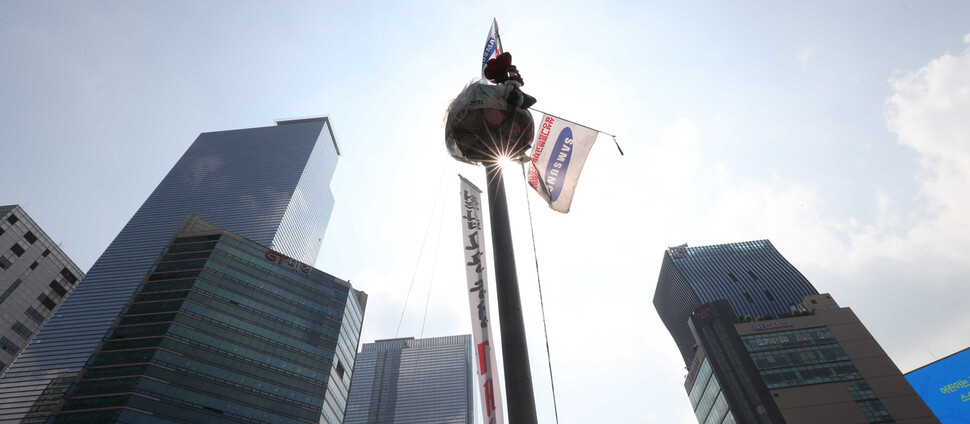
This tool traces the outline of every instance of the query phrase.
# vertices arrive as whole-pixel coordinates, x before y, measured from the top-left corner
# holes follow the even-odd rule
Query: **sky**
[[[457,173],[484,187],[484,169],[456,162],[446,155],[443,138],[445,109],[466,84],[478,77],[482,49],[493,16],[538,109],[616,135],[624,156],[601,134],[587,161],[568,215],[554,212],[525,187],[518,167],[505,172],[540,423],[555,421],[537,284],[538,263],[560,422],[696,423],[683,388],[684,368],[676,347],[653,308],[652,299],[665,248],[687,242],[691,247],[768,238],[816,287],[855,311],[903,373],[970,346],[970,320],[965,319],[970,240],[970,4],[965,2],[573,2],[489,2],[44,2],[0,2],[0,204],[20,204],[82,269],[88,269],[200,132],[273,125],[274,119],[328,114],[343,154],[331,185],[337,203],[316,266],[369,293],[362,340],[471,333],[462,260]],[[536,235],[534,255],[527,198]]]

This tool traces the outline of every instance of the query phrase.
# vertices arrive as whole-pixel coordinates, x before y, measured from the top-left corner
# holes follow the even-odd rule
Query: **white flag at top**
[[[586,159],[598,135],[598,131],[555,117],[544,114],[540,123],[535,145],[531,158],[529,174],[529,183],[548,203],[551,208],[562,213],[568,213],[577,182]]]
[[[497,22],[495,18],[493,18],[493,22],[488,35],[483,53],[482,68],[482,78],[485,79],[484,70],[488,60],[495,58],[503,52],[503,50],[497,27]]]

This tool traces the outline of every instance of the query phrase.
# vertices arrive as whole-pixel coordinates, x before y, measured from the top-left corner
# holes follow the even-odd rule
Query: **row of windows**
[[[25,326],[19,321],[17,321],[12,325],[11,329],[19,335],[25,340],[27,340],[32,336],[32,332]]]
[[[761,371],[761,375],[769,389],[800,386],[813,384],[862,379],[861,375],[850,361],[840,361],[840,362],[766,370]]]
[[[228,258],[236,262],[240,262],[248,267],[258,269],[273,276],[270,280],[276,281],[283,280],[287,286],[294,285],[311,290],[312,294],[321,293],[328,298],[332,297],[343,303],[350,289],[342,284],[338,284],[333,276],[324,273],[314,274],[314,278],[298,273],[292,272],[280,273],[281,265],[266,261],[251,262],[246,258],[252,258],[251,253],[247,254],[245,249],[240,249],[238,244],[233,240],[226,240],[231,243],[223,243],[216,247],[215,251],[219,256]],[[325,277],[325,281],[318,281],[319,277]]]
[[[766,351],[771,351],[791,348],[801,346],[834,344],[836,341],[831,333],[825,326],[821,327],[776,332],[748,335],[742,336],[741,338],[748,352],[752,353]]]
[[[757,352],[750,355],[756,366],[759,370],[817,364],[835,362],[849,360],[848,356],[838,344],[830,344],[828,345],[798,347],[779,351]]]
[[[894,422],[889,413],[873,392],[868,384],[863,380],[856,380],[843,382],[845,386],[870,423],[889,423]]]
[[[181,403],[186,402],[203,407],[207,406],[216,411],[224,413],[228,412],[263,420],[270,422],[292,422],[293,418],[307,420],[319,418],[319,412],[282,404],[277,400],[232,390],[225,387],[200,382],[192,388],[146,379],[140,379],[136,392],[160,398],[166,403],[174,401]],[[206,388],[207,392],[195,391],[202,387]],[[291,420],[280,420],[288,415]]]
[[[0,340],[0,350],[4,351],[11,355],[15,355],[19,351],[20,347],[5,337],[1,337]]]
[[[258,360],[266,361],[271,365],[286,369],[290,367],[301,368],[306,367],[329,371],[331,364],[331,360],[307,355],[270,346],[266,346],[258,342],[254,343],[250,338],[231,335],[225,335],[230,341],[210,336],[178,326],[172,326],[168,336],[178,340],[200,345],[204,344],[209,347],[222,351],[229,351]]]
[[[22,284],[22,279],[16,279],[0,296],[0,305]],[[4,259],[1,256],[0,259]]]
[[[207,268],[199,277],[205,282],[197,284],[197,287],[206,288],[214,288],[226,292],[233,297],[237,296],[250,298],[260,302],[273,305],[280,309],[287,311],[296,309],[306,312],[305,318],[313,320],[324,317],[334,321],[333,329],[340,322],[345,304],[331,297],[324,298],[317,296],[311,296],[316,293],[297,293],[292,291],[293,287],[282,289],[265,281],[257,280],[253,282],[243,281],[226,274],[221,274],[216,270]],[[216,267],[216,263],[211,263],[209,267]]]
[[[185,314],[176,317],[175,321],[191,328],[196,331],[208,334],[217,337],[242,341],[267,350],[281,349],[298,353],[305,356],[319,358],[328,358],[323,360],[328,361],[334,349],[334,344],[321,339],[320,333],[309,333],[297,330],[281,325],[274,329],[267,328],[267,324],[274,326],[273,322],[263,322],[260,326],[230,316],[221,314],[198,313],[190,309],[196,309],[194,304],[191,308],[186,308]],[[270,345],[262,347],[259,342]],[[251,343],[247,339],[259,340]]]
[[[297,315],[285,312],[278,309],[268,309],[264,310],[211,293],[204,293],[208,296],[193,292],[189,294],[188,299],[201,305],[208,306],[203,309],[187,305],[185,310],[192,310],[201,315],[211,315],[205,310],[232,316],[245,316],[251,319],[261,319],[261,325],[267,328],[280,329],[288,327],[294,330],[305,332],[320,333],[335,341],[339,334],[339,330],[322,324],[332,324],[327,321],[319,322]],[[221,300],[223,302],[212,302],[213,298]]]
[[[207,281],[197,281],[194,288],[196,292],[207,297],[219,299],[234,306],[234,310],[228,311],[238,315],[254,314],[283,322],[287,324],[300,323],[300,327],[314,330],[326,335],[330,340],[335,340],[338,336],[341,312],[327,307],[294,307],[294,305],[282,302],[274,298],[257,298],[245,296],[241,293],[229,290],[224,287],[208,283]]]

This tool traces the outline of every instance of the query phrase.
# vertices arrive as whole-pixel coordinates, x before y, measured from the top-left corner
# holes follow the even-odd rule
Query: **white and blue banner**
[[[493,22],[488,35],[483,53],[482,66],[482,77],[484,80],[484,69],[488,60],[495,58],[504,51],[501,42],[498,31],[497,22],[493,17]]]
[[[491,317],[488,299],[487,267],[485,251],[485,239],[481,206],[481,190],[464,178],[459,175],[460,180],[463,246],[469,298],[473,331],[474,349],[477,360],[473,366],[478,382],[477,386],[482,402],[484,424],[503,424],[501,396],[493,344],[491,346],[492,334]]]
[[[540,122],[535,145],[531,158],[529,174],[529,183],[547,202],[552,209],[562,213],[568,213],[578,180],[586,159],[598,135],[598,131],[555,117],[544,114]]]

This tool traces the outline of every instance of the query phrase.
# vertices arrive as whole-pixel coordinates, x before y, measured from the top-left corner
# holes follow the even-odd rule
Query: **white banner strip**
[[[501,394],[491,340],[491,322],[488,298],[488,287],[486,275],[487,267],[484,245],[485,241],[481,207],[481,191],[473,184],[459,175],[461,196],[463,245],[474,342],[477,360],[473,367],[478,377],[478,391],[482,400],[484,424],[502,424]]]

